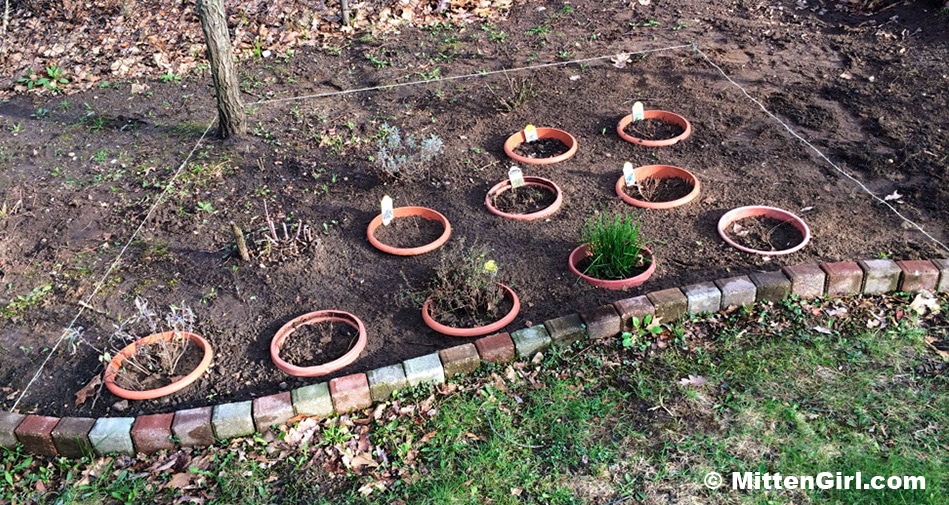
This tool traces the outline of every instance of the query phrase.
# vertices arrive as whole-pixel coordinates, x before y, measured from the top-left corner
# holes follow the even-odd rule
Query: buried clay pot
[[[520,311],[520,302],[515,292],[509,287],[499,282],[498,284],[504,292],[506,297],[511,301],[513,305],[511,309],[507,314],[497,321],[488,325],[475,327],[463,328],[448,326],[435,321],[430,312],[430,308],[431,298],[425,300],[422,307],[422,317],[425,324],[433,330],[444,335],[459,337],[473,337],[491,334],[501,330],[513,321]]]
[[[182,390],[193,383],[206,372],[212,362],[213,352],[208,341],[199,335],[188,332],[170,331],[149,335],[134,342],[120,350],[111,360],[106,367],[103,380],[108,390],[120,398],[137,401],[154,399],[173,394]],[[162,387],[152,389],[138,390],[127,389],[116,384],[116,378],[126,361],[142,352],[143,348],[171,341],[182,337],[186,338],[189,342],[197,345],[204,354],[197,367],[183,377]]]
[[[341,369],[353,363],[365,348],[367,344],[367,335],[365,327],[360,319],[348,312],[332,310],[323,310],[306,314],[293,319],[280,328],[271,341],[270,350],[271,359],[277,368],[290,375],[301,377],[317,377],[329,374]],[[297,366],[287,362],[280,357],[280,351],[292,333],[302,326],[318,324],[324,322],[339,322],[348,325],[356,330],[358,334],[355,344],[341,357],[326,363],[314,366]]]
[[[635,180],[639,182],[639,197],[628,194],[625,178],[622,174],[617,181],[615,187],[616,194],[626,203],[642,208],[659,209],[667,209],[684,205],[695,199],[700,194],[700,182],[691,172],[678,167],[667,165],[647,165],[634,168]],[[661,190],[661,184],[665,181],[671,181],[677,179],[683,181],[685,185],[691,188],[686,194],[670,200],[662,201],[647,197],[646,193],[651,193]]]
[[[720,218],[717,227],[719,235],[730,245],[742,251],[767,256],[786,255],[800,250],[809,242],[811,234],[808,226],[800,217],[782,209],[765,206],[747,206],[730,210]],[[740,222],[746,219],[757,220],[751,223],[755,226],[743,226]]]
[[[370,223],[367,230],[368,241],[379,250],[391,254],[401,256],[410,256],[423,254],[434,250],[442,246],[449,238],[451,234],[451,227],[446,217],[437,211],[423,207],[406,206],[393,209],[393,221],[397,219],[415,216],[430,221],[434,221],[441,224],[444,231],[438,238],[431,242],[413,247],[398,247],[382,243],[376,236],[376,232],[382,224],[382,215],[377,215]]]
[[[511,158],[521,163],[539,165],[557,163],[571,158],[576,154],[578,147],[576,138],[569,133],[560,129],[541,127],[536,129],[538,140],[553,139],[560,141],[568,150],[555,156],[545,157],[533,157],[523,156],[514,151],[525,142],[525,131],[516,132],[507,139],[504,144],[504,151]]]
[[[655,259],[651,250],[645,247],[641,247],[642,255],[649,259],[649,264],[643,271],[625,279],[601,279],[589,276],[585,274],[581,271],[579,266],[582,260],[592,255],[584,243],[572,251],[568,259],[568,267],[573,273],[594,286],[611,290],[624,290],[630,288],[639,286],[646,282],[656,270],[656,264]]]
[[[682,133],[669,138],[659,139],[648,139],[638,136],[629,134],[625,130],[627,126],[634,122],[631,114],[624,117],[619,121],[616,129],[619,136],[628,142],[650,147],[660,147],[673,145],[689,137],[692,131],[691,125],[687,119],[680,115],[671,112],[659,110],[648,110],[644,112],[644,120],[655,120],[670,125],[675,125],[683,129]]]
[[[512,185],[510,180],[506,180],[499,183],[492,187],[488,192],[485,199],[485,204],[491,213],[500,216],[511,219],[527,221],[545,218],[557,212],[560,208],[563,201],[563,197],[561,189],[552,181],[544,178],[532,176],[524,176],[524,188],[542,188],[554,195],[554,200],[550,205],[534,211],[526,213],[517,213],[505,212],[499,209],[496,204],[496,200],[500,195],[512,190]]]

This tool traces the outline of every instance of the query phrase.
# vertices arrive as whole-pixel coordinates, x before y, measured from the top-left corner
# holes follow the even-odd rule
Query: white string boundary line
[[[435,82],[443,82],[476,77],[481,77],[505,73],[575,64],[579,64],[613,58],[617,55],[615,53],[609,55],[559,62],[540,64],[501,70],[487,71],[433,79],[422,80],[360,88],[293,97],[257,101],[246,105],[256,105],[319,98],[323,98],[372,91],[427,84]],[[640,55],[693,47],[692,43],[673,46],[625,53],[629,55]]]
[[[52,357],[71,332],[79,318],[90,305],[90,301],[100,290],[112,272],[118,265],[124,254],[141,231],[159,205],[163,202],[164,198],[171,189],[175,181],[202,143],[214,124],[216,120],[212,120],[187,156],[179,166],[140,223],[96,285],[92,291],[80,304],[79,310],[47,355],[36,372],[23,390],[19,395],[10,410],[15,410],[26,394],[39,377]]]
[[[693,43],[692,48],[699,54],[729,82],[741,91],[747,98],[753,102],[766,114],[783,127],[794,137],[813,151],[839,173],[852,181],[869,196],[887,207],[900,218],[914,227],[930,240],[948,252],[949,247],[941,242],[925,230],[918,224],[905,216],[890,203],[873,193],[866,185],[833,162],[825,154],[796,132],[787,124],[770,111],[759,101],[729,76],[703,52],[699,49],[697,44]]]

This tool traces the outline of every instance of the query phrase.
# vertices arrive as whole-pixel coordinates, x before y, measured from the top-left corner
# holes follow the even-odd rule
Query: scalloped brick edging
[[[885,258],[859,261],[795,265],[776,270],[651,292],[546,321],[544,324],[503,332],[396,364],[252,400],[129,418],[62,418],[0,411],[0,446],[12,448],[21,443],[25,452],[35,455],[77,457],[92,455],[149,453],[181,447],[206,446],[228,438],[250,435],[287,422],[296,416],[326,417],[368,407],[374,402],[384,401],[400,389],[424,383],[435,384],[476,370],[483,362],[502,363],[518,359],[529,359],[553,346],[566,346],[578,340],[608,338],[630,328],[630,319],[651,314],[669,321],[686,314],[717,311],[762,300],[778,300],[793,294],[802,298],[859,294],[873,295],[896,291],[922,291],[949,292],[949,259],[896,261]]]

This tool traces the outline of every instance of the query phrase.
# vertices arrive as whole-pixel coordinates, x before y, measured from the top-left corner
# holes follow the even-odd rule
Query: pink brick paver
[[[200,447],[213,445],[215,441],[211,422],[213,411],[212,406],[181,410],[176,412],[172,427],[173,433],[182,447]]]
[[[904,260],[896,262],[902,271],[902,275],[899,290],[906,292],[913,292],[925,290],[930,291],[934,291],[939,280],[939,270],[932,262],[924,260]]]
[[[480,355],[482,360],[494,363],[500,364],[509,362],[515,360],[515,346],[508,332],[504,332],[481,338],[475,341],[475,345]]]
[[[56,417],[33,415],[27,415],[15,430],[17,438],[23,445],[26,451],[31,454],[47,456],[57,456],[58,452],[53,441],[52,432],[56,425],[59,423],[60,419]]]
[[[175,413],[158,414],[138,416],[132,426],[131,435],[136,452],[149,454],[164,450],[174,450],[175,446],[172,440],[172,424],[174,420]]]
[[[271,426],[284,424],[288,420],[294,416],[294,411],[291,398],[291,393],[288,391],[283,393],[261,397],[254,400],[252,408],[254,423],[258,432],[265,433],[270,430]]]
[[[333,379],[329,381],[329,388],[335,411],[341,414],[368,407],[372,404],[368,379],[365,373],[359,373]]]
[[[830,297],[843,296],[847,296],[861,293],[863,285],[863,271],[856,262],[848,261],[844,262],[821,263],[820,267],[827,274],[825,294]]]
[[[584,311],[579,314],[586,325],[587,334],[589,338],[594,340],[611,337],[619,334],[622,330],[622,320],[613,305],[604,305]]]

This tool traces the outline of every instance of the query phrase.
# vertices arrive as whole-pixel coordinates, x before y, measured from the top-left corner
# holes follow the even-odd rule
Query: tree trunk
[[[245,133],[246,125],[246,118],[243,104],[240,97],[239,82],[234,62],[234,57],[228,34],[223,4],[223,0],[198,0],[197,7],[199,17],[206,41],[211,72],[216,93],[219,116],[218,137],[227,138]]]

